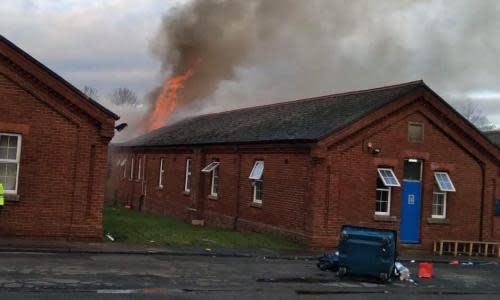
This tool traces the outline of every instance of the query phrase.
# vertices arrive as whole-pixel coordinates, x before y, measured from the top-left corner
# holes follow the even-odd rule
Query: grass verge
[[[176,246],[237,247],[260,248],[275,250],[298,250],[302,247],[282,236],[274,234],[243,233],[228,229],[224,229],[204,226],[194,226],[172,218],[154,215],[116,207],[108,206],[104,208],[104,232],[109,233],[115,238],[115,242],[122,242],[132,244],[142,244],[164,246]]]

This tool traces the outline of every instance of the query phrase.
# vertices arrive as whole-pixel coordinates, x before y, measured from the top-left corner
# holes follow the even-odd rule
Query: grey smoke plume
[[[498,91],[500,84],[500,64],[498,60],[500,52],[500,3],[494,0],[470,1],[413,1],[389,0],[385,1],[281,0],[195,0],[170,11],[165,15],[156,40],[152,42],[153,53],[160,59],[165,76],[183,74],[196,60],[200,60],[194,75],[180,92],[177,118],[190,114],[209,112],[370,87],[419,79],[423,79],[440,94],[449,100],[459,99],[472,91]],[[494,106],[500,106],[498,97]]]

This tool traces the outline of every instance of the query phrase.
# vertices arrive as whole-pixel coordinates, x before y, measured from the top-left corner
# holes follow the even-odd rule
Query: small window
[[[191,191],[192,173],[192,159],[187,159],[186,162],[185,182],[184,192],[189,192]]]
[[[21,141],[22,138],[21,135],[15,134],[0,133],[0,181],[4,188],[4,192],[7,193],[17,194],[18,184],[18,177],[20,161]]]
[[[123,169],[123,179],[126,179],[127,175],[127,170],[126,166],[127,160],[126,158],[122,160],[121,166]]]
[[[450,178],[448,173],[444,172],[435,172],[435,179],[440,191],[445,192],[456,192],[455,188]]]
[[[423,142],[424,135],[423,132],[424,132],[423,128],[423,124],[419,123],[409,123],[408,130],[408,138],[410,142],[419,143]]]
[[[134,169],[135,161],[134,157],[132,157],[131,162],[130,173],[129,180],[133,180],[134,174]]]
[[[434,218],[446,218],[446,206],[447,194],[448,193],[440,191],[437,186],[434,190],[433,195],[432,209],[432,213],[431,217]]]
[[[141,180],[142,176],[142,161],[143,161],[142,157],[139,157],[138,160],[138,165],[137,180]]]
[[[378,168],[378,173],[380,178],[385,186],[390,187],[400,187],[400,184],[392,169],[386,168]]]
[[[262,177],[264,169],[264,161],[256,161],[250,174],[249,179],[254,180],[260,180]]]
[[[378,215],[390,215],[390,206],[391,192],[391,188],[385,185],[381,179],[377,177],[377,182],[375,208],[375,214]]]
[[[263,180],[255,180],[253,183],[253,202],[257,204],[262,204],[263,194]]]
[[[203,173],[209,173],[216,169],[220,163],[218,161],[214,161],[212,162],[203,169],[202,170]]]
[[[218,174],[219,170],[216,166],[216,168],[214,168],[212,172],[211,189],[211,195],[214,196],[218,196],[219,179],[219,175]]]
[[[159,176],[159,181],[158,185],[161,190],[164,186],[163,184],[164,172],[165,174],[164,165],[164,159],[160,159],[160,163]]]
[[[210,194],[213,196],[217,196],[218,195],[219,177],[218,172],[218,168],[220,164],[221,163],[216,160],[215,160],[209,164],[204,168],[202,170],[203,173],[212,173],[211,182],[211,190]]]

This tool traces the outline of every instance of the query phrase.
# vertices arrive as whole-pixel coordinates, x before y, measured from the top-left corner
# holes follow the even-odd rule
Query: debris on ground
[[[339,267],[339,252],[337,251],[338,252],[324,254],[319,260],[317,264],[317,266],[320,270],[324,271],[328,270],[333,272],[337,272]]]
[[[115,241],[115,238],[109,233],[108,233],[105,235],[106,237],[107,238],[111,241]]]
[[[402,263],[398,262],[395,262],[394,272],[394,276],[402,281],[410,280],[410,273],[409,269],[405,267]]]
[[[432,263],[422,262],[419,264],[418,273],[418,277],[421,278],[432,278],[433,274],[433,265]]]

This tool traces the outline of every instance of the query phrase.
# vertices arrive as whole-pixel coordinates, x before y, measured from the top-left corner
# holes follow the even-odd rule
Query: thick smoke
[[[435,90],[449,100],[459,99],[472,91],[496,89],[500,84],[498,56],[500,52],[500,9],[497,1],[395,1],[269,0],[196,0],[171,10],[165,15],[157,37],[152,43],[153,52],[160,59],[165,76],[182,74],[199,59],[195,74],[180,92],[176,117],[267,103],[420,79],[424,79]],[[497,98],[491,106],[497,108],[500,104]],[[154,91],[150,98],[154,100]]]

